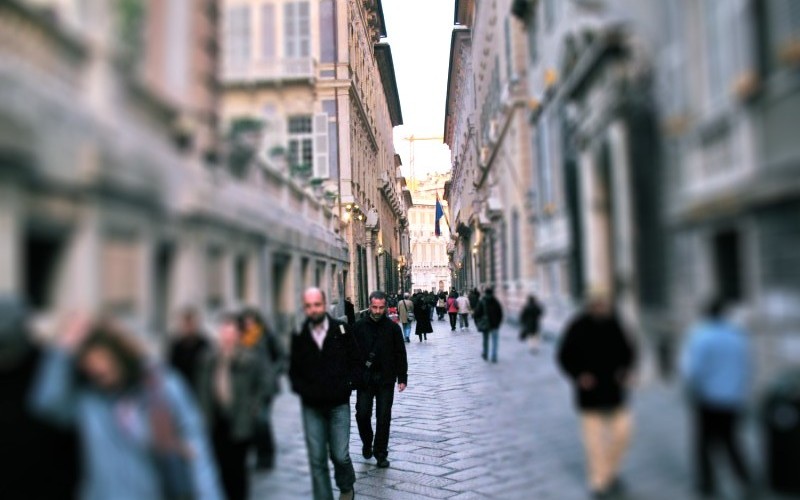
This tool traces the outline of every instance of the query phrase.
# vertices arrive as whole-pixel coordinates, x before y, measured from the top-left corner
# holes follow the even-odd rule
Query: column
[[[611,291],[612,286],[611,275],[609,265],[607,225],[604,220],[608,216],[605,212],[606,197],[601,187],[595,157],[593,151],[584,151],[580,158],[580,208],[582,215],[582,233],[584,240],[582,255],[585,273],[585,287],[587,291],[593,287],[603,287]]]
[[[371,293],[377,289],[377,278],[375,266],[374,252],[375,240],[375,233],[371,230],[367,228],[366,235],[367,239],[366,244],[366,254],[368,293]]]
[[[7,293],[21,293],[23,285],[21,271],[24,267],[23,256],[20,251],[23,241],[24,235],[21,229],[21,198],[18,186],[11,184],[0,184],[0,292]]]
[[[193,306],[205,310],[205,293],[207,289],[204,256],[200,238],[194,233],[187,230],[180,238],[177,244],[174,266],[174,273],[172,297],[172,303],[181,308],[188,306]]]
[[[56,304],[56,309],[87,309],[91,311],[96,311],[101,307],[100,290],[100,275],[102,268],[100,249],[99,220],[100,215],[94,207],[84,207],[79,218],[80,222],[68,242],[64,262],[64,274],[60,276]]]

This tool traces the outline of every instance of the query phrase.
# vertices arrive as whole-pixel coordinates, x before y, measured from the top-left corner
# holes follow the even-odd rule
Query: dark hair
[[[245,317],[244,313],[240,314],[233,312],[225,312],[220,316],[219,321],[220,325],[231,324],[235,325],[240,335],[244,330],[244,323]]]
[[[372,300],[384,300],[384,302],[387,298],[386,294],[382,291],[373,291],[369,296],[369,301],[371,304]]]
[[[122,375],[122,386],[129,388],[141,383],[144,377],[146,366],[146,355],[143,347],[132,334],[117,324],[107,319],[102,319],[92,326],[90,333],[78,348],[76,359],[81,360],[91,351],[95,349],[105,349],[114,357],[121,367]]]
[[[484,291],[484,294],[487,295],[492,295],[493,293],[493,288],[491,287],[486,287]]]
[[[266,324],[264,319],[260,312],[256,309],[251,307],[243,310],[240,315],[241,321],[241,326],[244,327],[244,322],[248,319],[252,320],[262,328],[266,328]]]
[[[726,301],[719,297],[715,297],[708,301],[705,307],[705,314],[709,317],[715,319],[721,318],[724,314],[727,307]]]

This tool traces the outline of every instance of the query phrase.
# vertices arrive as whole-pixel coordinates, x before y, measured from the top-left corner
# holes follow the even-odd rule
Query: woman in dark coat
[[[520,340],[528,339],[529,347],[532,353],[538,352],[539,340],[540,320],[543,313],[543,309],[533,295],[529,296],[526,304],[520,315],[520,323],[521,327],[520,336]]]
[[[427,333],[434,333],[430,319],[430,307],[429,305],[423,296],[419,296],[414,302],[414,313],[416,320],[415,334],[419,337],[421,343],[423,340],[427,341]]]

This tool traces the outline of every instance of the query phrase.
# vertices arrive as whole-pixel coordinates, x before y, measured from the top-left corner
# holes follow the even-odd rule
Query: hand
[[[399,383],[401,384],[398,384],[398,390],[399,392],[403,392],[406,389],[407,385],[403,383]]]
[[[581,373],[578,378],[578,384],[581,389],[588,390],[592,389],[596,385],[596,381],[594,376],[588,373]]]
[[[77,349],[87,336],[92,328],[92,319],[91,315],[84,311],[78,311],[71,314],[66,320],[60,337],[58,342],[61,347],[69,351],[73,351]]]

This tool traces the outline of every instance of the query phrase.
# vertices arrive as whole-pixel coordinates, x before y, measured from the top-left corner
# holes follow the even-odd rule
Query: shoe
[[[391,465],[387,458],[384,457],[377,460],[377,467],[380,468],[387,468]]]
[[[591,498],[597,500],[606,500],[612,498],[612,496],[608,490],[596,490],[591,492]]]
[[[355,496],[355,494],[354,490],[350,490],[350,491],[340,493],[339,500],[354,500]]]
[[[369,459],[373,457],[373,453],[372,448],[370,445],[364,445],[362,448],[362,455],[365,459]]]
[[[482,354],[481,357],[484,361],[487,361],[487,356],[486,354]]]
[[[623,494],[626,490],[626,486],[623,480],[619,477],[615,477],[609,486],[607,491],[615,495]]]

